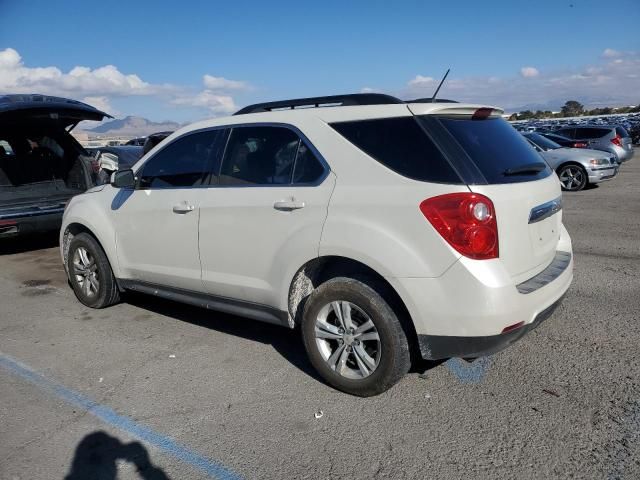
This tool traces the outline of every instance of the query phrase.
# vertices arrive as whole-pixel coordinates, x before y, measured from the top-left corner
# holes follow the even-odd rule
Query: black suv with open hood
[[[70,131],[82,120],[101,120],[109,115],[89,105],[71,99],[31,94],[27,95],[0,95],[0,238],[36,231],[54,230],[59,228],[65,205],[70,198],[93,186],[92,159],[78,142],[71,136]]]

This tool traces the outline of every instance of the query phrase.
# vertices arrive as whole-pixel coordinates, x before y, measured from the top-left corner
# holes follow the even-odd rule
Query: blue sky
[[[385,2],[381,1],[264,2],[239,0],[231,2],[66,1],[62,2],[0,0],[0,92],[25,91],[60,94],[90,101],[120,116],[134,114],[157,120],[187,121],[227,113],[247,103],[284,98],[365,91],[382,91],[404,97],[429,96],[447,67],[453,70],[441,96],[511,107],[554,104],[574,97],[587,103],[631,104],[640,102],[640,0],[617,0],[612,3],[594,0]]]

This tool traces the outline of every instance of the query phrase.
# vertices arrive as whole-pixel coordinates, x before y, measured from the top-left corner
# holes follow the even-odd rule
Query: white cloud
[[[615,57],[602,55],[594,64],[551,72],[541,72],[536,69],[537,76],[526,76],[521,70],[520,75],[509,77],[482,76],[474,77],[448,77],[438,97],[476,103],[482,103],[509,108],[556,108],[568,100],[575,99],[589,106],[609,106],[637,104],[640,99],[640,52],[624,52]],[[393,93],[403,98],[430,97],[436,84],[432,77],[418,75],[408,81],[405,87]]]
[[[171,100],[172,105],[188,106],[201,108],[205,108],[215,115],[223,115],[232,113],[239,109],[230,95],[220,95],[208,90],[203,91],[193,95],[183,95]]]
[[[206,109],[210,114],[217,115],[225,115],[230,114],[238,110],[234,100],[230,93],[233,91],[247,91],[253,89],[247,82],[227,79],[223,77],[217,77],[206,74],[203,77],[204,90],[196,93],[183,93],[172,99],[170,103],[174,105],[187,106]]]
[[[420,86],[433,85],[436,80],[432,77],[427,77],[420,75],[416,75],[413,79],[408,82],[409,86]]]
[[[18,52],[10,47],[0,51],[0,92],[23,93],[37,93],[68,96],[106,96],[153,95],[169,87],[165,85],[154,85],[144,81],[137,74],[125,74],[121,72],[114,65],[107,65],[93,69],[82,66],[76,66],[66,73],[54,66],[42,67],[26,67]]]
[[[364,87],[360,89],[360,93],[379,93],[380,91],[380,90],[369,87]]]
[[[247,82],[234,80],[230,80],[223,77],[217,77],[206,74],[203,77],[203,84],[205,89],[215,91],[247,90],[249,90],[250,86]]]
[[[0,51],[0,69],[8,69],[13,68],[21,64],[21,58],[17,51],[11,48],[7,48],[7,49]]]
[[[38,67],[26,66],[21,56],[15,49],[7,48],[0,51],[0,93],[37,93],[75,98],[82,98],[84,102],[113,115],[121,114],[110,105],[114,99],[135,96],[156,96],[160,102],[174,106],[202,108],[215,115],[230,114],[238,109],[230,92],[250,91],[252,87],[249,83],[206,74],[202,78],[204,89],[199,91],[189,87],[164,84],[153,84],[132,73],[123,73],[115,65],[106,65],[94,69],[84,66],[76,66],[66,72],[54,66]]]
[[[602,56],[605,58],[613,58],[617,57],[622,56],[622,53],[618,51],[613,49],[608,48],[603,51]]]
[[[81,101],[90,105],[98,109],[115,117],[120,114],[120,113],[111,106],[109,98],[105,96],[86,96]]]
[[[520,72],[521,76],[525,78],[537,77],[541,73],[534,67],[528,66],[520,68]]]

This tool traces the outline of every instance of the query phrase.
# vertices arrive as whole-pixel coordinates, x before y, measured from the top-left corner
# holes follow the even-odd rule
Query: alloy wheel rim
[[[85,296],[90,297],[94,297],[98,292],[100,284],[95,259],[85,247],[78,247],[74,253],[73,258],[73,272],[76,282]]]
[[[323,359],[329,368],[341,376],[351,379],[361,379],[369,376],[377,369],[381,356],[381,343],[379,334],[371,318],[358,306],[348,301],[334,301],[324,306],[319,312],[316,319],[314,332],[317,347]]]
[[[565,167],[562,171],[559,177],[562,184],[567,190],[574,190],[580,187],[584,180],[584,174],[579,167]]]

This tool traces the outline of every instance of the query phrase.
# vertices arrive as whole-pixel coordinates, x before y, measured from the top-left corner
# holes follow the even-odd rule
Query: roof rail
[[[404,102],[406,103],[458,103],[458,102],[454,100],[438,98],[434,100],[431,96],[427,98],[420,98],[412,100],[408,100]]]
[[[389,95],[377,93],[361,93],[357,94],[352,94],[329,96],[294,99],[254,104],[244,107],[233,115],[238,115],[261,112],[266,112],[283,109],[293,109],[303,107],[338,106],[371,105],[394,104],[406,103],[395,97]]]

